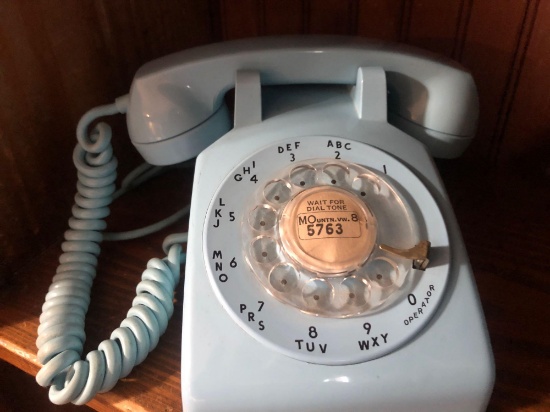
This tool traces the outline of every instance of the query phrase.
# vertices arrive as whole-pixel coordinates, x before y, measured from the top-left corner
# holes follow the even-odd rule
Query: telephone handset
[[[178,53],[146,64],[137,73],[128,96],[86,115],[79,127],[79,145],[97,154],[100,138],[82,138],[92,118],[125,111],[131,140],[149,164],[166,165],[197,156],[189,229],[187,254],[182,343],[182,398],[185,411],[244,410],[482,410],[487,404],[493,384],[492,355],[471,271],[457,225],[431,156],[455,157],[461,154],[475,133],[478,112],[476,88],[469,73],[451,61],[407,47],[342,37],[286,37],[246,40],[210,45]],[[86,365],[71,366],[79,351],[43,350],[40,358],[49,363],[36,379],[42,384],[54,383],[53,392],[71,392],[77,403],[87,402],[94,391],[107,389],[134,367],[154,344],[139,341],[149,324],[142,312],[150,308],[162,331],[171,310],[170,290],[177,283],[180,248],[173,245],[166,261],[154,260],[137,289],[141,295],[109,343],[99,347],[111,367],[102,372],[99,358],[89,357],[91,379],[73,383]],[[223,98],[226,91],[235,88],[233,125]],[[133,340],[138,351],[128,349]],[[65,393],[58,400],[72,400]]]
[[[196,156],[213,141],[231,129],[223,102],[224,94],[235,85],[235,76],[238,70],[251,70],[259,73],[261,86],[292,84],[338,84],[350,86],[362,81],[358,67],[383,67],[387,80],[389,95],[388,113],[390,122],[426,144],[434,156],[446,158],[459,156],[465,149],[476,130],[478,111],[477,92],[470,74],[452,61],[402,45],[366,41],[358,38],[332,37],[282,37],[235,41],[210,45],[171,55],[146,64],[136,73],[130,93],[130,104],[127,116],[130,135],[133,143],[147,161],[154,164],[171,164]],[[362,111],[359,116],[370,116],[370,108],[357,108]],[[361,106],[361,96],[355,102]]]

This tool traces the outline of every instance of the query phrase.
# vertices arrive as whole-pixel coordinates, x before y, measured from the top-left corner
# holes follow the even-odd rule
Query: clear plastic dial
[[[325,317],[351,317],[379,311],[407,293],[412,277],[407,276],[413,269],[411,260],[381,249],[379,245],[386,244],[396,248],[409,248],[417,244],[420,238],[413,213],[405,200],[388,180],[374,171],[350,162],[317,159],[301,162],[284,169],[265,183],[256,192],[251,207],[245,215],[242,226],[245,258],[255,275],[269,293],[281,301],[308,313]]]

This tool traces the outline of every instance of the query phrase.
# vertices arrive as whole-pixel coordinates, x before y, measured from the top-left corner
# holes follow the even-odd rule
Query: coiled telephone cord
[[[123,96],[112,104],[98,107],[87,112],[81,119],[77,128],[77,144],[73,153],[73,160],[78,172],[77,192],[69,224],[70,229],[65,232],[65,240],[62,244],[63,254],[42,308],[37,343],[38,350],[37,359],[43,366],[35,378],[41,386],[50,386],[49,395],[51,402],[57,404],[73,403],[78,405],[87,403],[99,392],[105,392],[114,387],[118,380],[128,375],[136,364],[140,364],[157,344],[160,336],[165,332],[168,321],[173,312],[173,294],[180,277],[180,262],[184,256],[179,243],[187,237],[171,237],[165,247],[167,258],[150,260],[136,289],[137,294],[126,317],[108,339],[100,343],[97,350],[93,350],[81,359],[85,338],[84,323],[90,300],[90,292],[96,273],[97,259],[106,224],[104,220],[109,214],[109,206],[115,195],[115,185],[117,161],[112,152],[111,139],[111,129],[106,123],[98,123],[92,132],[88,133],[89,125],[100,117],[126,112],[128,96]]]

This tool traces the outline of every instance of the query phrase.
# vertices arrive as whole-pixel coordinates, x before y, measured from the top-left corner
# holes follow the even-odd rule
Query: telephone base
[[[489,400],[494,379],[493,359],[481,308],[471,270],[457,224],[443,186],[430,156],[422,144],[383,121],[371,122],[358,119],[348,90],[344,87],[327,88],[299,86],[273,92],[266,89],[263,96],[263,123],[235,129],[204,151],[197,160],[191,213],[184,304],[182,350],[182,394],[184,411],[290,411],[351,411],[362,410],[413,411],[479,411],[485,408]],[[394,351],[372,360],[351,364],[326,365],[298,360],[277,351],[252,337],[229,315],[227,306],[214,291],[205,267],[203,236],[205,214],[220,184],[237,164],[239,159],[294,136],[317,136],[337,136],[371,145],[391,154],[415,173],[428,189],[440,208],[448,231],[451,248],[451,266],[447,284],[437,310],[420,332]],[[364,341],[358,343],[365,352],[384,342],[384,336],[365,335]],[[414,306],[403,322],[413,325],[423,317]],[[302,340],[300,350],[319,350],[317,342]],[[418,296],[426,305],[430,305],[430,296]],[[433,264],[438,265],[437,251]]]

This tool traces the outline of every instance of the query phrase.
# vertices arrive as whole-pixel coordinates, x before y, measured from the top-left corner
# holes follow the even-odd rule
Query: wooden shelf
[[[439,162],[469,251],[486,317],[496,359],[497,381],[488,410],[539,411],[550,409],[549,312],[549,293],[550,220],[550,193],[548,180],[512,173],[486,174],[457,161]],[[87,340],[85,350],[92,350],[117,327],[131,305],[136,285],[149,258],[162,256],[161,243],[165,234],[186,229],[182,225],[178,229],[171,228],[143,239],[117,243],[104,243],[86,325]],[[58,242],[28,262],[0,291],[0,358],[33,376],[40,370],[35,354],[36,331],[44,297],[57,264],[60,248]],[[180,357],[182,296],[183,284],[181,282],[176,298],[175,312],[166,333],[144,363],[138,366],[110,392],[98,396],[88,405],[95,410],[169,411],[181,410],[180,377]],[[110,230],[120,230],[149,224],[174,211],[189,200],[192,180],[191,170],[178,170],[147,184],[122,199],[113,208]],[[35,386],[28,391],[44,390]]]

